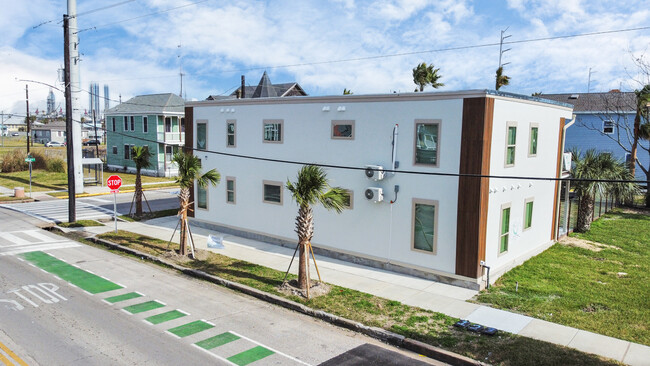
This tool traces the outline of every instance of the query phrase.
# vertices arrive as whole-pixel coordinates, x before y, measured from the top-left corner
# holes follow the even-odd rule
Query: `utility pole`
[[[181,44],[178,45],[179,54],[178,52],[179,65],[180,85],[180,93],[179,95],[182,99],[183,97],[183,78],[184,74],[182,71],[182,67]]]
[[[29,155],[30,151],[31,127],[30,129],[31,123],[29,111],[29,105],[28,88],[28,84],[26,84],[26,114],[27,134],[27,141],[26,139],[27,145],[27,154]]]
[[[510,35],[504,36],[505,32],[507,31],[509,27],[508,26],[505,30],[501,30],[500,45],[499,58],[499,62],[498,66],[499,68],[508,64],[509,64],[509,62],[504,64],[502,64],[502,55],[506,52],[511,50],[511,48],[505,49],[504,51],[503,46],[504,40],[512,36]]]
[[[66,141],[68,180],[68,206],[69,222],[72,223],[76,221],[76,190],[74,172],[75,174],[74,154],[73,143],[74,145],[72,112],[71,78],[70,61],[69,34],[69,26],[68,15],[63,15],[64,29],[64,46],[65,76],[64,80],[65,86],[66,114]]]
[[[588,84],[587,93],[590,93],[591,91],[590,85],[591,83],[591,78],[592,74],[596,73],[596,71],[592,71],[592,70],[591,66],[589,69],[588,76]]]
[[[80,86],[80,79],[79,64],[80,60],[79,53],[79,45],[76,4],[77,0],[67,0],[68,34],[69,61],[70,76],[69,85],[71,89],[71,99],[72,109],[71,114],[72,122],[72,137],[74,141],[73,147],[74,161],[74,179],[75,191],[83,194],[84,188],[82,160],[81,121],[81,114],[80,97],[82,93]]]
[[[92,111],[92,115],[94,127],[94,131],[96,143],[96,158],[100,158],[99,153],[99,142],[97,134],[97,133],[96,112],[94,108]]]

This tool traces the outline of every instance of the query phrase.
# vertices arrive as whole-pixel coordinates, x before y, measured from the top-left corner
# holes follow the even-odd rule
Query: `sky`
[[[411,70],[420,62],[436,65],[444,85],[439,91],[493,89],[496,69],[499,63],[499,43],[502,29],[507,37],[502,60],[511,83],[500,90],[521,94],[593,92],[638,89],[649,75],[639,74],[635,59],[650,60],[650,5],[647,0],[608,1],[594,0],[381,0],[375,1],[341,0],[319,1],[189,0],[77,0],[81,61],[81,88],[86,93],[91,82],[98,83],[103,98],[103,85],[109,85],[111,107],[136,95],[156,93],[180,93],[180,68],[183,73],[183,96],[190,100],[202,100],[211,95],[229,94],[239,86],[241,74],[249,85],[257,85],[265,69],[273,83],[298,82],[309,95],[339,95],[347,88],[355,94],[371,94],[415,91]],[[25,114],[25,85],[29,84],[30,112],[45,109],[49,85],[62,88],[57,71],[63,67],[63,40],[62,17],[68,12],[65,0],[0,0],[0,112]],[[54,89],[57,107],[65,110],[63,92]],[[550,39],[560,37],[599,32],[603,34]],[[87,108],[88,96],[81,98],[83,108]]]

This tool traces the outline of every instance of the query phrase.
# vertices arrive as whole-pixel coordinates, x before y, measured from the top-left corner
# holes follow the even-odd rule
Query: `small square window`
[[[354,140],[354,121],[349,120],[332,120],[332,126],[331,139],[341,139]]]
[[[232,204],[236,204],[235,200],[236,198],[235,193],[236,185],[236,181],[234,177],[227,177],[226,180],[226,202]]]
[[[283,143],[283,120],[263,120],[263,141],[271,143]]]
[[[227,130],[227,135],[226,133],[227,139],[227,147],[235,147],[236,145],[236,121],[234,120],[228,120],[226,124]]]
[[[282,205],[283,199],[283,183],[281,182],[263,181],[263,202],[267,203],[271,203],[278,204]]]
[[[414,164],[418,165],[418,164],[434,166],[438,166],[439,152],[440,121],[430,120],[415,120],[415,151]]]
[[[113,146],[112,148],[112,152],[115,156],[116,154],[117,156],[118,152],[117,146]]]
[[[606,134],[613,134],[614,132],[614,121],[612,120],[606,120],[608,121],[603,121],[603,133]]]

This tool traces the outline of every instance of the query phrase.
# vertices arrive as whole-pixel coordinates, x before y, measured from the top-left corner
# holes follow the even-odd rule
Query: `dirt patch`
[[[650,209],[641,207],[623,207],[619,208],[620,212],[629,214],[633,214],[650,215]]]
[[[286,295],[293,295],[302,297],[306,299],[306,295],[303,290],[299,288],[297,281],[295,279],[284,283],[278,287],[278,291]],[[328,294],[332,288],[328,284],[321,282],[311,281],[311,286],[309,292],[310,298],[312,298]]]
[[[187,263],[193,261],[191,256],[191,252],[188,256],[183,256],[178,254],[177,250],[171,250],[163,253],[159,255],[159,257],[170,260],[176,263],[180,264]],[[194,259],[204,261],[209,258],[210,252],[206,250],[200,250],[198,249],[194,251],[195,255]]]
[[[611,249],[620,250],[620,248],[616,246],[600,243],[595,242],[574,237],[564,237],[558,242],[563,245],[577,247],[593,251],[598,252],[604,249]]]

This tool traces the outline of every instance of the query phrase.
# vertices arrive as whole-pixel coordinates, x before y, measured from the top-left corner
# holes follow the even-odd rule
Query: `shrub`
[[[58,158],[52,158],[47,160],[46,165],[46,169],[48,172],[63,173],[65,172],[65,164],[63,160]]]
[[[45,156],[42,152],[35,151],[31,151],[30,154],[35,160],[32,164],[32,169],[47,169],[50,158]]]
[[[1,165],[0,166],[0,170],[7,173],[12,172],[24,171],[28,169],[28,164],[25,160],[27,154],[20,149],[16,149],[11,152],[5,155]]]

